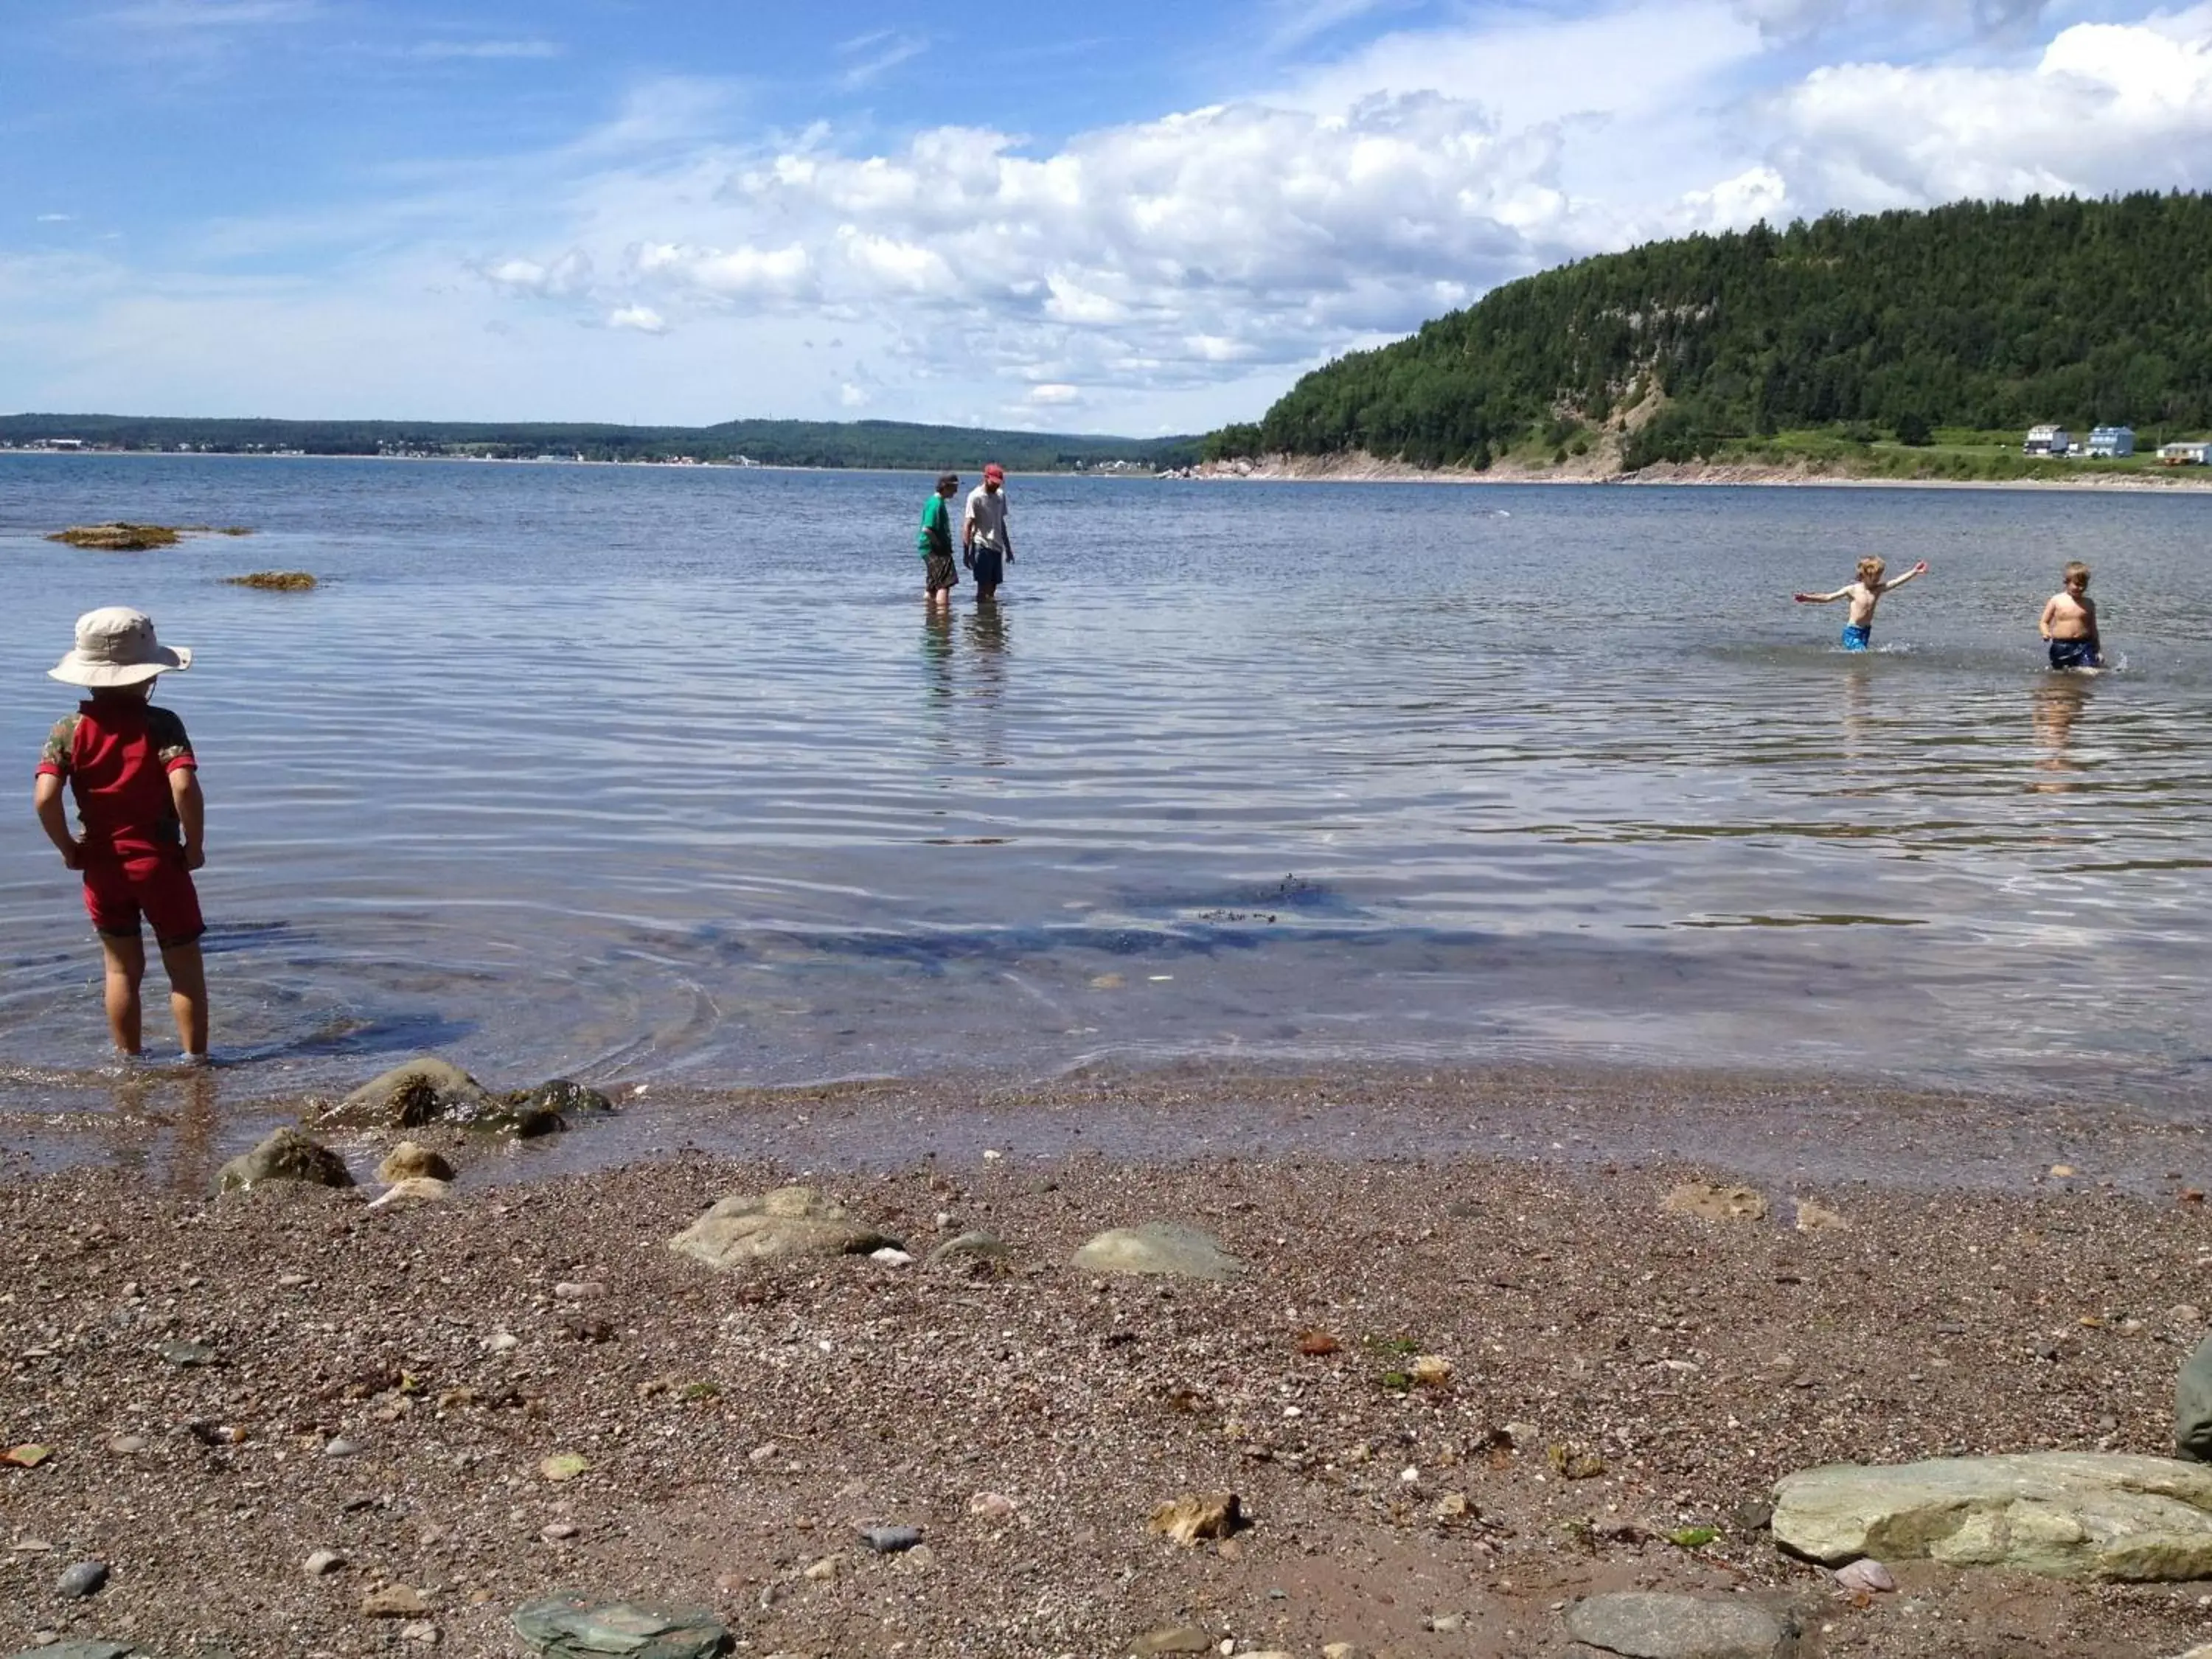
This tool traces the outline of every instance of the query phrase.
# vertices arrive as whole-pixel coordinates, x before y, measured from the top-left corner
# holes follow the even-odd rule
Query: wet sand
[[[1972,1097],[1875,1096],[1783,1079],[1553,1072],[1273,1073],[1204,1068],[1018,1084],[969,1079],[637,1101],[621,1122],[515,1150],[445,1139],[461,1176],[444,1205],[368,1211],[365,1194],[297,1189],[209,1200],[198,1170],[246,1129],[149,1125],[137,1169],[77,1165],[0,1184],[12,1349],[0,1442],[53,1448],[36,1469],[0,1468],[0,1650],[49,1632],[136,1640],[156,1656],[414,1651],[429,1632],[456,1653],[519,1652],[502,1621],[523,1600],[560,1586],[707,1604],[758,1655],[1112,1655],[1164,1626],[1308,1656],[1340,1639],[1399,1656],[1562,1652],[1559,1605],[1590,1590],[1647,1585],[1752,1594],[1798,1611],[1814,1655],[2136,1656],[2180,1652],[2212,1625],[2197,1585],[2100,1589],[1900,1565],[1900,1592],[1860,1605],[1777,1550],[1745,1506],[1808,1464],[2050,1447],[2165,1451],[2173,1375],[2212,1302],[2201,1131],[2113,1106],[2059,1115]],[[1012,1249],[1005,1265],[891,1267],[859,1257],[719,1277],[664,1245],[714,1198],[807,1178],[921,1250],[965,1226],[991,1229]],[[1249,1266],[1228,1285],[1099,1278],[1068,1259],[1094,1230],[1160,1218],[1206,1227]],[[1237,1490],[1253,1523],[1228,1544],[1178,1547],[1147,1533],[1152,1507],[1185,1491]],[[1686,1177],[1749,1180],[1772,1205],[1767,1219],[1718,1223],[1662,1213],[1662,1194]],[[920,1527],[926,1554],[876,1557],[856,1529],[884,1522]],[[83,1602],[53,1594],[64,1565],[108,1560],[109,1585]],[[419,1590],[426,1613],[371,1620],[362,1598],[387,1584]],[[1398,1387],[1415,1353],[1450,1363],[1441,1386]],[[337,1142],[364,1174],[390,1134]],[[1839,1215],[1841,1227],[1800,1231],[1800,1198]],[[179,1367],[161,1349],[201,1343],[217,1363]],[[552,1481],[543,1461],[568,1452],[590,1467]],[[348,1563],[317,1578],[301,1563],[319,1548]]]

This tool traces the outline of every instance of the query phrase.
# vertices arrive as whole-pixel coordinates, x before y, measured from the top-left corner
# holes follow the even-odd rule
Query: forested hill
[[[733,461],[741,457],[768,465],[919,470],[975,466],[992,459],[1019,471],[1048,471],[1120,464],[1145,467],[1182,465],[1195,457],[1195,441],[1188,437],[1146,440],[921,425],[883,421],[840,422],[740,419],[705,428],[619,426],[611,424],[316,421],[29,414],[0,416],[0,443],[21,447],[60,438],[111,448],[250,453],[291,452],[331,455],[481,455],[506,459],[580,455],[588,459]]]
[[[1626,439],[1626,465],[1706,454],[1723,441],[1846,422],[1881,426],[1916,442],[1933,426],[2021,428],[2042,421],[2200,431],[2212,427],[2212,198],[2141,193],[2099,202],[2059,198],[1847,217],[1656,243],[1519,280],[1383,349],[1348,356],[1305,376],[1255,427],[1231,428],[1208,439],[1209,453],[1366,452],[1425,465],[1476,464],[1520,446],[1563,443],[1579,424],[1615,422],[1656,390],[1666,404]]]

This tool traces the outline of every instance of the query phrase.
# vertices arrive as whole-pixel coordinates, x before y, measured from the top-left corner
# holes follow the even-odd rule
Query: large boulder
[[[1899,1466],[1834,1465],[1791,1474],[1778,1483],[1771,1526],[1776,1542],[1793,1553],[1832,1567],[1868,1555],[1887,1560],[1926,1558],[1955,1566],[2001,1567],[2055,1577],[2136,1582],[2212,1577],[2212,1468],[2174,1460],[2119,1454],[2045,1452],[1998,1456],[1934,1460]]]
[[[532,1090],[495,1094],[463,1070],[435,1056],[421,1056],[394,1067],[358,1088],[320,1115],[319,1124],[349,1127],[410,1129],[434,1125],[528,1138],[563,1131],[570,1116],[611,1113],[613,1106],[604,1094],[565,1079],[556,1079]]]
[[[601,1600],[563,1591],[527,1604],[513,1613],[511,1622],[526,1647],[551,1659],[591,1659],[596,1656],[623,1655],[631,1659],[707,1659],[725,1651],[731,1638],[726,1626],[708,1609],[636,1601]]]
[[[224,1163],[218,1173],[219,1192],[247,1191],[270,1182],[297,1182],[333,1188],[349,1188],[356,1184],[343,1161],[331,1150],[293,1129],[282,1127],[250,1151]]]
[[[1150,1223],[1133,1227],[1108,1230],[1095,1236],[1078,1250],[1073,1259],[1075,1266],[1089,1271],[1136,1275],[1155,1275],[1223,1280],[1242,1273],[1244,1263],[1224,1252],[1218,1242],[1208,1234],[1176,1223]]]
[[[435,1123],[466,1125],[498,1105],[495,1097],[467,1073],[440,1058],[424,1054],[395,1066],[359,1087],[323,1114],[319,1121],[329,1125],[358,1127],[413,1128]]]
[[[854,1219],[844,1207],[806,1187],[792,1185],[760,1195],[733,1195],[721,1200],[669,1242],[672,1249],[718,1269],[731,1270],[762,1261],[786,1258],[866,1255],[884,1248],[904,1249],[902,1242]]]
[[[1623,1659],[1774,1659],[1795,1650],[1796,1622],[1744,1598],[1655,1592],[1601,1594],[1579,1601],[1568,1608],[1564,1618],[1570,1636],[1589,1650]]]

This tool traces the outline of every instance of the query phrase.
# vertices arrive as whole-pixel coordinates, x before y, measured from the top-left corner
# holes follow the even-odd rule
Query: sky
[[[0,411],[705,423],[738,417],[872,418],[1147,435],[1255,418],[1304,372],[1345,351],[1381,344],[1516,276],[1658,237],[1977,197],[2184,188],[2212,183],[2212,4],[2161,9],[2101,0],[1655,0],[1632,4],[1403,0],[1127,0],[1090,4],[732,0],[0,0]]]

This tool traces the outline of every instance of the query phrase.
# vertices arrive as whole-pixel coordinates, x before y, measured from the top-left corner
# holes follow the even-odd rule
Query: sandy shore
[[[2212,1305],[2212,1234],[2178,1184],[2202,1163],[2195,1130],[2136,1121],[2131,1176],[2084,1158],[2078,1177],[2023,1161],[2104,1126],[1952,1101],[1949,1115],[1804,1118],[1735,1158],[1624,1153],[1663,1113],[1615,1133],[1613,1097],[1557,1080],[1395,1079],[1362,1103],[1343,1079],[1088,1079],[1038,1098],[934,1102],[962,1130],[932,1133],[925,1096],[890,1085],[762,1097],[739,1125],[751,1155],[665,1147],[596,1169],[581,1129],[546,1161],[448,1139],[461,1177],[445,1204],[369,1211],[363,1193],[292,1188],[214,1200],[151,1175],[85,1166],[0,1184],[11,1344],[0,1441],[52,1449],[35,1469],[1,1468],[0,1650],[58,1634],[137,1641],[158,1657],[398,1651],[520,1652],[503,1622],[514,1606],[557,1586],[707,1605],[756,1656],[1113,1656],[1164,1626],[1306,1656],[1336,1640],[1401,1657],[1561,1653],[1560,1605],[1594,1590],[1649,1585],[1753,1595],[1800,1613],[1812,1655],[2139,1656],[2176,1653],[2212,1632],[2198,1585],[2101,1589],[1902,1565],[1898,1595],[1855,1600],[1775,1549],[1753,1507],[1783,1473],[1816,1463],[2047,1447],[2166,1449],[2173,1375]],[[919,1253],[963,1228],[988,1228],[1011,1248],[1005,1263],[888,1266],[860,1256],[723,1277],[665,1248],[714,1199],[809,1177]],[[1249,1267],[1224,1285],[1100,1278],[1069,1261],[1096,1229],[1161,1218],[1205,1227]],[[1252,1524],[1228,1543],[1178,1547],[1147,1532],[1152,1507],[1183,1492],[1238,1492]],[[1766,1219],[1711,1222],[1662,1211],[1675,1182],[1742,1175],[1768,1199]],[[1904,1183],[1855,1177],[1809,1150],[1885,1126]],[[1252,1158],[1240,1095],[1316,1132]],[[1676,1103],[1687,1120],[1750,1125],[1761,1093]],[[106,1588],[81,1601],[55,1593],[64,1567],[89,1558],[111,1565]],[[920,1528],[924,1551],[878,1557],[857,1530],[884,1522]],[[362,1598],[392,1586],[420,1592],[422,1613],[368,1618]],[[1432,1139],[1453,1123],[1515,1138],[1501,1156]],[[1440,1386],[1401,1386],[1413,1354],[1449,1362]],[[1386,1118],[1428,1128],[1346,1143]],[[567,1453],[589,1467],[556,1481],[544,1461]],[[388,1135],[343,1143],[363,1169]],[[1161,1158],[1149,1123],[1198,1153]],[[173,1364],[176,1342],[201,1345],[213,1364]],[[1801,1231],[1799,1200],[1841,1218]],[[317,1549],[345,1558],[319,1577],[302,1567]]]

